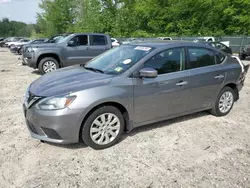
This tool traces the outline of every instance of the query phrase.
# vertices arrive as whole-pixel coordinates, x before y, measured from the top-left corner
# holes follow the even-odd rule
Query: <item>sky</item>
[[[42,1],[40,0],[0,0],[0,19],[3,19],[1,18],[6,17],[10,19],[10,20],[21,21],[27,23],[35,23],[36,21],[36,13],[41,11],[40,10],[38,6],[38,4]]]

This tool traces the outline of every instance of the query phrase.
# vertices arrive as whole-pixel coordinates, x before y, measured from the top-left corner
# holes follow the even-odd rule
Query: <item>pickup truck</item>
[[[76,34],[71,34],[58,40],[56,43],[49,43],[35,44],[25,45],[23,52],[23,57],[24,63],[33,68],[38,69],[41,74],[44,74],[58,69],[64,67],[79,64],[84,64],[95,57],[108,50],[112,48],[112,44],[110,36],[105,34],[89,33],[74,33]]]
[[[210,37],[199,37],[194,40],[194,42],[218,42],[218,41],[223,44],[227,46],[228,47],[230,47],[230,41],[220,41],[214,37],[208,36]]]

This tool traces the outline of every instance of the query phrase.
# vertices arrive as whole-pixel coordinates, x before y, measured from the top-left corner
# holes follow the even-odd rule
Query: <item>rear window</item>
[[[97,45],[97,46],[100,45],[107,45],[107,41],[105,36],[103,35],[90,35],[90,45],[94,46]]]
[[[217,52],[216,55],[216,60],[217,64],[221,64],[225,59],[227,57],[223,54],[219,52]]]
[[[214,65],[216,64],[215,57],[213,52],[204,48],[200,48],[190,47],[189,49],[188,47],[189,61],[189,69],[204,67]]]

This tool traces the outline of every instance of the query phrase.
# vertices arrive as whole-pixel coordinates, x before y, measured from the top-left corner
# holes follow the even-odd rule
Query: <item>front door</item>
[[[66,62],[67,66],[78,64],[83,64],[87,62],[92,59],[92,58],[89,53],[89,48],[88,35],[78,35],[74,37],[69,41],[73,41],[74,45],[72,46],[68,46],[67,45],[65,54],[66,58]]]
[[[190,94],[189,87],[189,72],[185,68],[185,52],[184,48],[174,48],[163,51],[151,58],[146,62],[144,63],[144,67],[155,68],[158,72],[158,77],[154,78],[133,78],[134,88],[134,97],[135,119],[135,123],[141,123],[149,121],[153,121],[159,119],[165,119],[172,116],[186,112],[189,108],[188,103]]]
[[[190,47],[188,49],[189,63],[188,65],[190,73],[190,80],[191,96],[192,110],[206,109],[211,108],[217,96],[217,95],[221,88],[225,78],[226,74],[222,66],[219,61],[223,61],[223,57],[217,59],[214,52],[204,48]]]

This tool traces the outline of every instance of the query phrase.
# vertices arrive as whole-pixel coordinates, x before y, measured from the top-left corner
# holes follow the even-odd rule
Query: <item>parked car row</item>
[[[12,53],[22,54],[23,64],[39,70],[41,74],[47,73],[63,67],[87,62],[105,51],[118,46],[122,44],[131,44],[133,43],[147,41],[146,39],[139,39],[131,38],[121,43],[115,38],[110,38],[109,35],[99,34],[91,33],[93,34],[69,33],[64,34],[60,34],[53,36],[49,39],[39,39],[33,40],[21,38],[14,37],[8,38],[2,41],[2,45],[9,47]],[[193,41],[195,42],[202,43],[206,45],[214,47],[229,54],[232,54],[232,50],[222,42],[215,42],[213,37],[200,37]],[[164,42],[176,42],[170,37],[158,37],[156,40]],[[244,55],[240,55],[241,59],[243,59]]]

